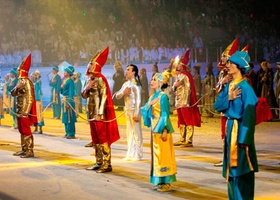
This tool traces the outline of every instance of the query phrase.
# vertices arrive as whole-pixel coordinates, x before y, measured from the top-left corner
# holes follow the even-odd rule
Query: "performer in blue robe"
[[[247,52],[236,51],[228,60],[227,71],[233,77],[232,81],[228,82],[219,94],[214,104],[216,110],[224,113],[227,119],[226,132],[224,143],[223,174],[228,182],[228,198],[233,200],[250,199],[254,199],[254,189],[255,177],[254,173],[258,171],[258,165],[255,147],[254,139],[255,125],[256,107],[258,100],[253,89],[250,85],[248,81],[244,78],[244,74],[249,70],[249,65],[250,59]]]
[[[53,118],[58,119],[60,119],[61,115],[61,100],[60,96],[61,90],[61,85],[62,81],[60,75],[59,77],[58,70],[59,72],[58,66],[54,66],[52,70],[53,75],[51,81],[50,79],[49,84],[51,88],[51,99],[53,111]]]
[[[42,95],[43,95],[42,90],[42,84],[40,72],[39,70],[34,71],[36,72],[31,73],[31,74],[30,78],[34,85],[35,97],[36,103],[36,107],[37,123],[34,124],[35,129],[33,132],[33,134],[42,134],[43,132],[42,128],[45,124],[44,123],[44,119],[42,114],[43,110]],[[39,126],[39,130],[38,132],[38,128]]]
[[[11,96],[11,101],[10,105],[11,105],[10,111],[10,115],[11,115],[13,119],[13,123],[12,127],[13,129],[17,129],[18,127],[17,119],[16,114],[17,111],[16,106],[16,101],[17,97],[15,96]],[[10,72],[10,76],[11,80],[9,85],[7,85],[7,91],[8,91],[10,95],[11,93],[11,92],[17,84],[18,82],[18,73],[17,68],[13,68]]]
[[[76,110],[77,118],[80,112],[81,114],[82,112],[82,95],[81,97],[82,90],[81,73],[79,72],[75,72],[73,76],[74,84],[75,84],[75,88],[74,99],[76,108],[75,112]]]
[[[61,94],[63,95],[62,104],[62,123],[64,123],[66,133],[64,137],[68,139],[75,139],[76,130],[75,127],[76,118],[75,109],[74,95],[75,91],[75,85],[73,79],[70,77],[72,76],[74,72],[74,66],[70,66],[64,69],[64,78],[63,83],[61,87]]]
[[[174,131],[169,117],[170,111],[170,106],[168,97],[162,89],[166,88],[169,74],[164,74],[156,73],[153,77],[151,81],[151,88],[155,89],[155,93],[150,97],[148,101],[142,109],[142,114],[144,121],[144,125],[151,128],[151,160],[152,164],[151,167],[150,182],[155,185],[157,185],[153,188],[158,190],[156,191],[163,192],[170,191],[172,188],[170,183],[176,181],[176,164],[174,151],[172,134]]]

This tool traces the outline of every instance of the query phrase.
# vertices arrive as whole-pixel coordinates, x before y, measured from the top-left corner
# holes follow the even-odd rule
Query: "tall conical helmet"
[[[101,51],[98,52],[90,61],[91,64],[92,62],[92,65],[88,65],[87,74],[90,73],[101,73],[101,70],[105,63],[106,63],[109,51],[109,47],[107,47]]]
[[[245,46],[241,51],[248,52],[249,50],[249,44]]]
[[[228,57],[227,58],[227,59],[238,50],[238,38],[236,38],[225,50],[222,54],[222,56]],[[227,64],[226,63],[222,63],[221,59],[219,63],[218,62],[218,67],[223,67]]]
[[[181,58],[179,62],[181,63],[182,69],[183,70],[187,70],[188,62],[189,64],[190,53],[190,49],[188,49]]]
[[[31,54],[29,54],[21,63],[18,67],[18,69],[17,69],[19,72],[19,78],[23,78],[28,77],[29,69],[30,71],[31,61]]]

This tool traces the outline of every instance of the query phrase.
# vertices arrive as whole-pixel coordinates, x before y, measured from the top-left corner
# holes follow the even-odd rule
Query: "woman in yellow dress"
[[[169,76],[161,73],[157,73],[152,77],[151,84],[151,88],[156,91],[150,97],[148,101],[142,109],[142,114],[144,121],[144,125],[151,128],[151,168],[150,181],[155,187],[153,188],[160,192],[164,192],[172,190],[170,183],[176,181],[176,164],[174,151],[172,134],[174,131],[169,116],[170,106],[168,97],[163,90],[168,86],[167,83]]]

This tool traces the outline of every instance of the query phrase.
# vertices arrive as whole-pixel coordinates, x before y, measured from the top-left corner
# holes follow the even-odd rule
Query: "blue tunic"
[[[16,102],[17,97],[16,96],[12,97],[14,96],[11,96],[11,110],[10,114],[13,118],[13,127],[16,128],[17,126],[17,120],[16,113],[17,109]],[[17,84],[18,82],[18,78],[16,77],[15,79],[11,80],[10,85],[7,85],[7,90],[9,93],[10,96],[11,94],[11,92]]]
[[[61,89],[61,94],[63,95],[62,112],[62,124],[63,122],[65,126],[66,136],[75,136],[76,131],[75,130],[75,123],[77,120],[76,121],[75,106],[74,98],[75,86],[74,81],[70,78],[64,80],[64,87],[65,88]]]
[[[255,115],[256,105],[258,101],[253,89],[248,82],[244,79],[235,82],[236,87],[241,89],[241,93],[240,98],[237,98],[231,101],[228,100],[228,94],[229,88],[231,81],[226,85],[218,96],[214,104],[215,109],[220,112],[223,112],[227,118],[227,123],[226,134],[224,142],[224,155],[223,170],[223,174],[224,178],[241,176],[250,172],[258,172],[258,166],[256,153],[254,140],[255,124]],[[243,144],[247,145],[247,149],[243,148],[240,144]]]
[[[61,101],[60,97],[61,89],[61,79],[59,75],[57,74],[53,76],[52,80],[49,81],[49,84],[51,88],[51,99],[53,110],[53,117],[56,118],[60,118],[61,114]]]
[[[34,84],[35,97],[36,103],[37,118],[38,120],[38,126],[44,126],[44,121],[42,115],[42,109],[43,111],[42,102],[42,94],[43,96],[42,89],[42,84],[41,80],[37,80],[39,81],[35,81]]]

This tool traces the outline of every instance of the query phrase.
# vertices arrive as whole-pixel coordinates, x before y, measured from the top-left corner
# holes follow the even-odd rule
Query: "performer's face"
[[[227,65],[227,70],[229,75],[233,75],[240,71],[240,69],[238,69],[237,65],[234,63],[230,61],[229,61]]]
[[[64,77],[66,77],[66,78],[70,77],[70,74],[66,71],[64,71]]]
[[[226,65],[227,63],[228,57],[224,54],[222,54],[221,59],[221,61],[222,65]]]
[[[159,85],[159,80],[155,77],[157,76],[153,76],[151,80],[151,84],[150,84],[152,89],[158,89]]]
[[[135,72],[133,71],[133,67],[132,66],[128,66],[126,69],[126,79],[129,80],[133,79],[135,76]]]
[[[96,66],[95,62],[89,62],[87,66],[87,70],[90,72],[94,72],[96,68]]]
[[[182,67],[181,63],[179,63],[176,67],[176,72],[179,73],[181,71]]]

